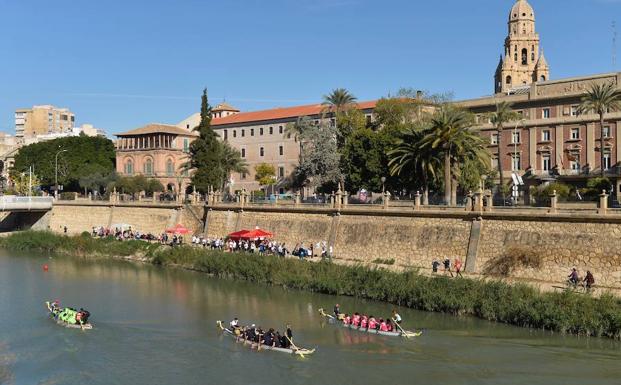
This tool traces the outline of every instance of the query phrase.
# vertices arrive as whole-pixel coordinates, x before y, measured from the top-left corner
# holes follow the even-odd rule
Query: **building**
[[[240,112],[240,110],[232,106],[225,102],[223,102],[212,108],[212,115],[211,113],[213,119],[223,118]],[[200,121],[200,113],[195,113],[177,124],[178,127],[187,129],[188,130],[192,130],[199,125]]]
[[[198,136],[195,132],[175,126],[162,124],[148,124],[149,125],[116,135],[118,139],[115,141],[116,153],[116,163],[117,173],[124,176],[142,175],[159,180],[169,191],[184,191],[190,183],[190,177],[188,172],[183,170],[183,164],[187,163],[190,143]]]
[[[248,162],[248,173],[232,175],[232,190],[239,190],[243,188],[250,192],[262,188],[255,179],[255,166],[263,162],[275,166],[277,181],[275,185],[276,192],[285,193],[288,189],[288,181],[298,164],[300,152],[300,146],[295,137],[290,137],[286,132],[286,125],[294,122],[301,117],[308,117],[318,123],[320,119],[324,119],[325,106],[320,104],[307,105],[247,112],[241,112],[233,107],[227,106],[225,110],[219,111],[215,108],[212,112],[222,114],[212,120],[212,127],[219,135],[222,140],[226,141],[241,152],[241,156]],[[371,120],[376,101],[358,102],[357,107]],[[188,122],[191,117],[179,124],[186,124],[185,128],[199,125],[196,121]]]
[[[39,135],[57,134],[71,132],[74,127],[75,121],[75,116],[72,112],[65,108],[58,108],[51,105],[38,105],[28,109],[17,109],[15,112],[15,125],[16,137],[20,138],[29,137],[33,137]]]
[[[527,184],[535,185],[553,180],[558,180],[581,186],[589,178],[600,173],[602,166],[607,176],[613,180],[617,199],[621,199],[621,110],[607,114],[604,129],[604,147],[600,145],[600,129],[599,116],[593,113],[579,114],[578,107],[586,91],[595,83],[613,83],[621,90],[621,73],[602,74],[555,80],[549,80],[549,67],[543,55],[539,53],[539,37],[535,31],[535,13],[526,0],[518,0],[511,9],[509,16],[509,33],[505,41],[505,54],[496,72],[494,88],[496,95],[457,102],[477,115],[478,129],[488,140],[495,167],[502,161],[503,175],[511,181],[511,174],[521,175]],[[496,130],[485,116],[496,109],[496,105],[504,101],[512,103],[513,109],[522,115],[522,119],[503,128],[508,132],[502,135],[502,143],[498,143]],[[600,154],[604,151],[604,165],[600,160]]]

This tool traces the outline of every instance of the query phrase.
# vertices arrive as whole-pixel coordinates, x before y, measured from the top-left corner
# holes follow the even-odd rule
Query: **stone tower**
[[[540,48],[539,36],[535,29],[535,17],[533,7],[525,0],[517,0],[510,11],[508,25],[508,34],[504,45],[505,51],[501,58],[495,74],[495,93],[505,93],[514,88],[540,81],[549,80],[549,67]]]

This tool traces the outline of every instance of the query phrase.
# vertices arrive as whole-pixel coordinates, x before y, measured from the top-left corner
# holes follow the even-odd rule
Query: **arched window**
[[[523,49],[522,50],[522,65],[527,65],[528,61],[528,53],[526,48],[525,48]]]
[[[125,165],[124,170],[126,175],[133,175],[134,169],[133,165],[133,161],[131,159],[127,159]]]
[[[143,170],[145,175],[150,176],[153,174],[153,162],[151,158],[147,158],[143,166],[144,170]]]
[[[542,81],[542,82],[546,80],[546,79],[545,75],[541,75],[540,77],[540,81]]]
[[[506,79],[506,83],[507,85],[511,85],[512,83],[512,78],[511,76],[507,76]]]
[[[168,159],[166,163],[166,172],[168,176],[174,176],[174,164],[172,160],[170,159]]]

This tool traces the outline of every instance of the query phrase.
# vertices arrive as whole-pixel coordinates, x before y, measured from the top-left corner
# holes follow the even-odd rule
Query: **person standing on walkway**
[[[453,277],[453,274],[450,267],[451,263],[450,259],[447,257],[446,257],[443,262],[444,266],[444,275],[446,275],[446,272],[450,273],[450,276]]]
[[[456,258],[454,262],[454,264],[456,275],[454,276],[463,278],[462,273],[461,275],[462,264],[461,260],[458,258]]]

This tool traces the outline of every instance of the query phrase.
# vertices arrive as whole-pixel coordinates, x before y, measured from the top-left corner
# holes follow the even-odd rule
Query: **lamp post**
[[[385,188],[386,176],[385,178],[384,176],[380,178],[380,179],[382,183],[382,194],[386,193],[385,192]]]
[[[55,156],[55,190],[54,195],[56,200],[58,197],[58,157],[62,152],[66,152],[67,151],[66,149],[62,149],[58,151]]]

